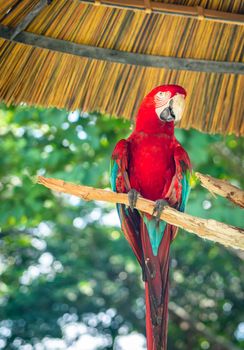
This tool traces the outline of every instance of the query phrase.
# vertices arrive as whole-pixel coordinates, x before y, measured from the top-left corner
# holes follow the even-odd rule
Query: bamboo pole
[[[226,198],[237,205],[243,208],[244,206],[244,191],[241,190],[235,186],[232,185],[228,182],[227,181],[214,178],[208,175],[204,175],[200,173],[196,172],[195,174],[196,176],[200,181],[202,186],[208,190],[210,192],[212,192]]]
[[[91,4],[96,6],[100,6],[113,7],[123,9],[138,11],[146,11],[146,13],[155,13],[192,18],[200,20],[212,21],[213,22],[224,23],[238,25],[244,25],[244,16],[240,14],[225,12],[216,10],[206,9],[200,6],[190,6],[174,4],[158,2],[158,1],[132,0],[104,0],[100,1],[88,0],[79,0],[79,2],[87,4]]]
[[[237,249],[244,249],[244,230],[233,226],[229,225],[210,219],[208,220],[192,216],[188,214],[180,212],[170,207],[165,207],[160,218],[165,221],[173,225],[177,226],[197,235],[202,238],[210,240]],[[114,203],[129,204],[127,194],[116,193],[108,190],[99,189],[91,187],[72,184],[59,179],[47,178],[40,176],[38,178],[38,183],[43,185],[50,189],[60,192],[66,193],[77,196],[87,201],[94,200],[109,202]],[[152,215],[155,206],[155,202],[139,197],[135,208],[141,211]]]

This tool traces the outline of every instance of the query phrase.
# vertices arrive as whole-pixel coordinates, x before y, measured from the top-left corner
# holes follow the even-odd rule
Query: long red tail
[[[172,239],[175,234],[175,228],[170,225],[166,226],[164,233],[158,252],[157,256],[153,255],[149,237],[146,226],[142,224],[142,229],[141,233],[143,250],[145,265],[145,273],[146,277],[145,288],[146,316],[147,349],[148,350],[167,350],[168,311],[169,289],[169,256],[170,246]]]
[[[145,295],[146,313],[146,330],[147,348],[148,350],[152,350],[154,341],[153,340],[153,335],[151,319],[150,314],[150,306],[149,295],[148,284],[149,283],[145,282]]]
[[[161,330],[161,337],[160,335],[159,337],[157,333],[157,338],[160,338],[160,340],[156,345],[155,340],[155,336],[153,330],[154,326],[152,325],[151,314],[150,306],[149,293],[148,284],[146,281],[145,286],[145,291],[146,313],[146,330],[147,346],[147,350],[166,350],[167,348],[167,342],[168,320],[168,287],[164,302],[164,306],[162,314],[162,322],[159,328],[159,333]]]

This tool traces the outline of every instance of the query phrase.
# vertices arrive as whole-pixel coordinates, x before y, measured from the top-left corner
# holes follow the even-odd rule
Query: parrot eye
[[[167,99],[170,97],[170,93],[169,92],[165,92],[159,91],[155,96],[156,101],[158,99],[162,100]]]

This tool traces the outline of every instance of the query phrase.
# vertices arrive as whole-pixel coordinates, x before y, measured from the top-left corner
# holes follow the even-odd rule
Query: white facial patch
[[[171,96],[171,93],[169,92],[164,92],[160,91],[154,96],[154,100],[156,108],[156,109],[161,107],[165,105],[169,100]]]
[[[161,101],[161,103],[156,104],[156,98],[157,94],[155,97],[155,103],[156,107],[155,111],[159,118],[162,120],[162,115],[164,115],[163,111],[167,110],[165,114],[166,116],[168,111],[169,114],[169,109],[173,111],[174,118],[170,117],[170,114],[168,117],[165,121],[169,121],[174,120],[175,123],[180,121],[182,117],[185,105],[185,96],[181,94],[177,94],[172,98],[170,98],[171,94],[169,92],[165,92],[169,95],[167,95],[167,100],[165,97],[164,101]]]

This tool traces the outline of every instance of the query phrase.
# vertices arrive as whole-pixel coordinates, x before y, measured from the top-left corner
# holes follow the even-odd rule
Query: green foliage
[[[119,228],[115,227],[113,207],[95,203],[83,202],[74,197],[53,194],[47,189],[32,182],[38,174],[99,187],[109,187],[109,165],[111,152],[117,140],[129,134],[129,123],[97,114],[73,113],[52,109],[32,108],[25,106],[7,108],[3,104],[0,109],[0,150],[1,154],[0,181],[1,204],[0,209],[0,271],[1,275],[0,290],[0,348],[11,349],[24,349],[23,344],[30,344],[38,350],[37,344],[51,338],[63,338],[67,349],[80,337],[67,335],[65,330],[78,322],[82,323],[88,333],[97,338],[102,335],[103,342],[96,349],[112,349],[114,342],[118,337],[132,332],[144,333],[144,312],[143,289],[140,272],[135,259]],[[206,242],[188,233],[180,232],[172,247],[171,288],[171,300],[186,310],[195,320],[203,322],[214,335],[220,335],[244,349],[237,326],[241,323],[241,301],[243,297],[243,287],[241,280],[241,259],[236,253],[216,244]],[[228,180],[238,185],[243,185],[241,166],[244,145],[243,140],[232,137],[210,136],[194,131],[177,130],[177,136],[189,153],[195,170]],[[241,226],[241,211],[223,199],[215,199],[196,183],[192,190],[187,211],[191,214],[215,219]],[[169,349],[183,350],[188,349],[223,349],[217,343],[172,313],[170,314]]]

